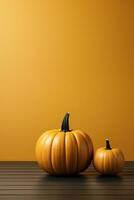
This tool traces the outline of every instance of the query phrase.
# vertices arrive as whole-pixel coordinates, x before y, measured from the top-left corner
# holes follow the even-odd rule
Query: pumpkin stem
[[[63,120],[61,127],[61,131],[65,132],[69,132],[70,131],[69,126],[69,119],[70,113],[66,113]]]
[[[106,145],[105,149],[108,150],[112,149],[110,145],[109,139],[106,139]]]

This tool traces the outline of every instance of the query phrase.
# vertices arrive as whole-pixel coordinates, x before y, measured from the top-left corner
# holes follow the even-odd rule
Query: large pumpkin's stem
[[[107,150],[111,150],[112,149],[110,145],[109,139],[106,139],[106,145],[105,149]]]
[[[70,131],[69,126],[69,119],[70,113],[66,113],[63,120],[61,127],[61,131],[65,132],[69,132]]]

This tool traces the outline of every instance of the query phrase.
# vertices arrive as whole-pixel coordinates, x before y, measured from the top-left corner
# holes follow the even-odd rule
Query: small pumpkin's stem
[[[61,127],[61,131],[65,132],[69,132],[70,131],[69,126],[69,119],[70,113],[66,113],[63,120]]]
[[[110,145],[109,139],[106,139],[106,145],[105,149],[108,150],[112,149]]]

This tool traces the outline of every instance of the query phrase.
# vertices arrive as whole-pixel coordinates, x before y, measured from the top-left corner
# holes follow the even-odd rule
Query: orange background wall
[[[0,0],[0,160],[34,160],[34,149],[36,140],[46,129],[59,128],[62,117],[67,110],[71,113],[71,128],[79,128],[90,134],[96,148],[104,145],[104,138],[109,137],[113,146],[121,148],[125,154],[126,160],[134,160],[134,11],[134,0],[69,0],[65,1],[61,0]]]

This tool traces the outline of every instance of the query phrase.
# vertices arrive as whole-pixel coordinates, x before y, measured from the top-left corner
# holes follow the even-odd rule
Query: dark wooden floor
[[[85,172],[79,176],[73,177],[57,177],[49,176],[39,168],[35,162],[0,162],[0,199],[5,200],[3,199],[20,200],[24,199],[27,200],[71,200],[115,200],[121,200],[119,199],[125,200],[134,199],[134,162],[126,162],[124,170],[119,176],[115,177],[105,177],[98,175],[95,171],[92,166]]]

